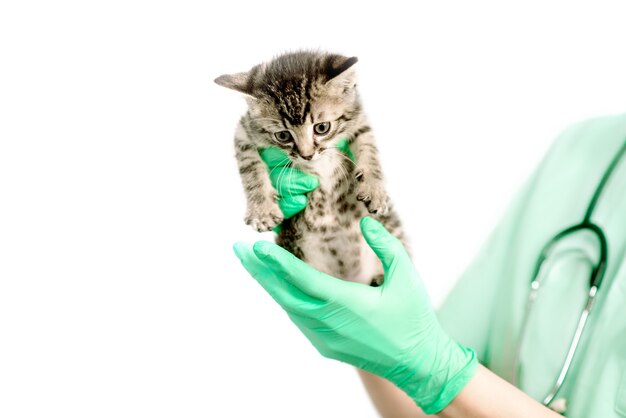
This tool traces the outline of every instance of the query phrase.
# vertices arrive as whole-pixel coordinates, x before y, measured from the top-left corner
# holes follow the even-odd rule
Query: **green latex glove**
[[[260,153],[261,157],[268,167],[272,184],[278,193],[278,204],[282,212],[285,219],[288,219],[306,208],[307,200],[306,194],[310,192],[319,186],[319,179],[313,175],[305,173],[288,165],[290,160],[287,154],[283,151],[275,147],[269,147],[262,149]],[[342,139],[337,143],[336,147],[341,151],[345,153],[354,161],[354,157],[350,150],[347,139]]]
[[[378,288],[337,279],[316,270],[275,244],[263,240],[252,245],[239,243],[234,246],[235,252],[246,269],[283,308],[292,320],[323,356],[346,362],[387,379],[404,391],[428,414],[436,413],[448,405],[472,377],[477,367],[477,359],[473,350],[463,347],[447,335],[440,327],[423,284],[402,244],[374,219],[367,217],[361,220],[361,229],[366,241],[380,259],[384,268],[384,283]]]
[[[316,176],[305,173],[298,169],[288,166],[290,160],[286,153],[279,149],[274,147],[271,147],[260,150],[261,157],[268,167],[271,183],[278,193],[278,204],[282,212],[285,219],[292,217],[297,213],[305,209],[307,202],[306,194],[313,190],[319,186],[319,181]]]

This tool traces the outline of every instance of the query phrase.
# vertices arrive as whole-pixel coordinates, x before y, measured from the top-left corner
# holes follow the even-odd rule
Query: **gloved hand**
[[[313,175],[305,173],[300,170],[289,165],[290,160],[286,153],[278,148],[274,147],[269,147],[261,150],[260,155],[268,167],[271,183],[278,193],[278,205],[283,213],[284,219],[287,219],[306,208],[307,201],[306,194],[319,186],[319,181],[317,177]]]
[[[260,155],[268,167],[272,184],[278,193],[278,205],[283,213],[284,219],[288,219],[306,208],[307,200],[306,194],[310,192],[319,186],[319,179],[313,175],[305,173],[289,165],[290,160],[287,154],[281,150],[275,147],[269,147],[261,150]],[[336,148],[341,152],[346,153],[350,159],[355,160],[349,148],[347,139],[343,139],[337,142]]]
[[[464,347],[449,337],[440,327],[423,284],[402,244],[374,219],[367,217],[361,220],[361,229],[366,241],[383,263],[385,281],[379,288],[344,281],[319,272],[280,247],[270,242],[260,241],[253,245],[236,243],[233,249],[246,269],[284,309],[292,320],[323,356],[346,362],[387,379],[404,391],[428,414],[437,413],[449,404],[472,377],[477,367],[477,359],[473,350]]]

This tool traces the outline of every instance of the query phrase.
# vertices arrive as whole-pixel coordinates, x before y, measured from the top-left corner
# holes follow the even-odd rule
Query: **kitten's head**
[[[258,131],[262,146],[276,146],[284,150],[296,161],[314,160],[348,133],[352,126],[351,122],[357,115],[360,109],[356,89],[356,80],[353,66],[357,61],[356,57],[349,58],[340,55],[305,51],[282,55],[267,63],[257,65],[247,72],[219,76],[214,82],[220,85],[246,94],[253,126]]]

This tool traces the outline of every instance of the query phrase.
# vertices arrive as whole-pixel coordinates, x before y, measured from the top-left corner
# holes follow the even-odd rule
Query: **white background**
[[[241,417],[372,417],[376,416],[352,368],[321,357],[239,264],[230,249],[233,241],[261,239],[243,224],[244,203],[232,149],[233,127],[246,106],[237,94],[214,85],[211,80],[222,73],[244,70],[279,53],[305,47],[326,49],[359,57],[358,71],[364,103],[376,132],[391,193],[412,240],[416,263],[436,305],[440,302],[501,215],[516,190],[533,169],[560,130],[579,119],[626,111],[626,13],[621,1],[453,2],[340,2],[163,1],[53,2],[4,1],[0,6],[0,417]]]

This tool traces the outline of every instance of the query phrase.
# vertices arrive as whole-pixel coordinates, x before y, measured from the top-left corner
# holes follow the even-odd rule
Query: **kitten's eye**
[[[281,132],[276,132],[274,135],[277,140],[281,142],[287,142],[292,139],[291,133],[288,131],[279,131]]]
[[[319,135],[323,135],[327,134],[330,130],[331,124],[330,122],[323,122],[315,125],[314,126],[314,132]]]

